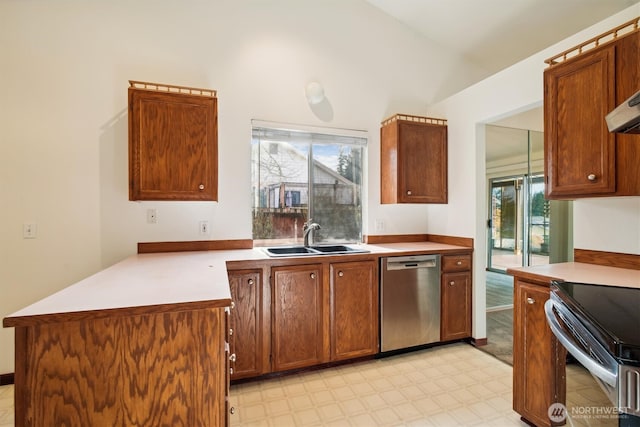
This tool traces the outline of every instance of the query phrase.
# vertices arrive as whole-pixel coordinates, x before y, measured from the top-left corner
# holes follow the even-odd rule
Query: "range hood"
[[[609,113],[606,117],[607,126],[610,132],[619,133],[629,133],[640,134],[640,91],[638,91],[628,99]]]

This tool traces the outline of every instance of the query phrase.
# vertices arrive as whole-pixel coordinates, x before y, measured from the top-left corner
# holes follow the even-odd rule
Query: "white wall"
[[[0,318],[136,252],[137,241],[251,239],[250,202],[250,145],[251,119],[365,130],[369,135],[366,233],[377,218],[385,221],[385,234],[427,233],[426,207],[379,205],[379,127],[382,120],[394,113],[421,114],[437,93],[465,82],[471,69],[362,0],[251,0],[235,1],[213,0],[93,0],[3,0],[0,4],[0,46],[0,204]],[[127,89],[128,79],[215,89],[219,98],[219,202],[128,202],[127,152]],[[316,116],[305,101],[304,86],[313,79],[322,82],[330,107]],[[13,372],[13,329],[0,329],[0,373]],[[37,239],[22,239],[22,224],[38,223]],[[198,221],[209,220],[212,232],[204,238],[198,234]],[[145,210],[157,208],[158,224],[147,225]]]
[[[366,130],[369,135],[365,233],[374,233],[375,220],[384,220],[386,234],[429,233],[476,237],[475,278],[482,277],[484,258],[484,153],[481,124],[540,103],[542,96],[542,56],[525,61],[435,106],[432,114],[449,119],[449,205],[435,206],[379,205],[379,123],[393,113],[424,114],[436,95],[473,77],[474,71],[361,0],[184,0],[55,0],[1,0],[0,46],[0,266],[0,318],[132,254],[140,241],[198,240],[197,224],[202,219],[210,221],[212,233],[206,239],[250,239],[250,119]],[[128,79],[216,89],[219,97],[219,127],[220,187],[218,203],[129,202],[127,184],[127,84]],[[331,108],[318,116],[305,104],[304,87],[311,80],[321,81]],[[13,329],[0,330],[0,373],[13,372]],[[475,289],[475,337],[484,337],[484,287]],[[574,39],[570,46],[640,13],[637,7]],[[22,223],[37,222],[38,239],[22,239]],[[146,225],[146,208],[157,208],[158,224]],[[634,199],[613,212],[627,213],[638,206]]]
[[[430,233],[473,236],[475,240],[473,336],[477,338],[486,336],[485,262],[487,253],[486,224],[487,200],[485,182],[485,123],[492,123],[511,115],[520,113],[541,105],[543,97],[543,80],[544,60],[554,55],[637,17],[640,13],[640,4],[637,4],[505,70],[430,107],[429,114],[448,118],[449,128],[449,187],[450,197],[448,205],[437,207],[430,206],[427,220]],[[574,203],[574,247],[578,248],[640,254],[640,198],[636,197],[579,200]],[[475,188],[475,195],[464,188]]]
[[[574,201],[574,247],[582,249],[600,250],[604,251],[624,253],[640,254],[640,197],[622,197],[607,199],[587,199]]]

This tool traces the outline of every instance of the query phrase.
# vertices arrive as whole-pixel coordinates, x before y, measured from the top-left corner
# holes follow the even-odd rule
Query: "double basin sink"
[[[300,245],[296,246],[284,246],[268,247],[264,249],[267,254],[272,257],[282,257],[314,255],[329,255],[342,254],[363,253],[367,253],[370,251],[364,249],[356,248],[344,245],[319,245],[307,246]]]

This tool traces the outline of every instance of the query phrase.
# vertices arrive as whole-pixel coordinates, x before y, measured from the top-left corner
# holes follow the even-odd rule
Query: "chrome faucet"
[[[311,223],[312,219],[309,219],[308,221],[304,223],[303,227],[304,235],[304,246],[309,246],[309,241],[311,236],[311,241],[313,244],[313,230],[317,230],[321,228],[321,226],[317,223]]]

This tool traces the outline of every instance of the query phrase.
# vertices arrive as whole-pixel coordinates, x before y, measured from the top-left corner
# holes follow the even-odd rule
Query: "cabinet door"
[[[604,118],[615,106],[615,45],[585,53],[580,57],[566,63],[549,67],[544,73],[545,156],[546,194],[547,198],[565,198],[573,196],[613,193],[616,189],[615,160],[615,134],[609,133]]]
[[[396,115],[383,122],[380,132],[381,146],[380,154],[381,203],[385,204],[400,203],[447,203],[447,128],[445,120],[414,116]]]
[[[442,275],[441,292],[441,340],[444,341],[466,338],[471,336],[471,276],[469,272],[461,272],[457,273],[445,273]]]
[[[130,200],[217,200],[217,99],[214,97],[138,89],[132,86],[129,90],[129,162]]]
[[[447,203],[447,126],[399,122],[399,129],[399,192],[398,197],[401,202],[408,203]]]
[[[272,323],[272,355],[273,371],[281,371],[315,365],[323,362],[323,317],[322,264],[279,267],[272,268],[272,302],[273,306]]]
[[[376,265],[372,260],[362,262],[355,262],[333,263],[330,267],[330,287],[331,303],[330,317],[331,339],[331,360],[340,360],[376,354],[378,347],[378,290],[376,270]]]
[[[548,286],[540,286],[516,279],[514,302],[514,354],[513,360],[514,384],[513,388],[514,410],[521,414],[524,418],[538,426],[550,426],[550,420],[548,416],[548,409],[552,403],[559,401],[559,382],[557,378],[559,368],[564,368],[564,364],[559,361],[557,355],[557,342],[547,324],[543,305],[550,295],[550,290]]]
[[[82,319],[53,322],[16,327],[16,361],[15,426],[120,426],[124,425],[167,426],[181,425],[194,426],[227,426],[226,395],[228,378],[226,343],[224,339],[227,326],[224,308],[170,309],[165,305],[165,311],[154,313],[113,313],[108,317],[86,317]]]
[[[618,105],[626,100],[640,89],[640,31],[621,37],[616,42],[616,79],[615,83],[616,93],[616,100],[614,104]],[[616,134],[616,191],[615,196],[640,196],[640,159],[640,134]]]
[[[263,341],[262,332],[265,327],[262,322],[261,297],[261,270],[240,270],[238,271],[229,271],[228,274],[233,305],[230,318],[230,338],[231,353],[235,356],[231,361],[231,379],[236,379],[257,376],[263,373]]]

